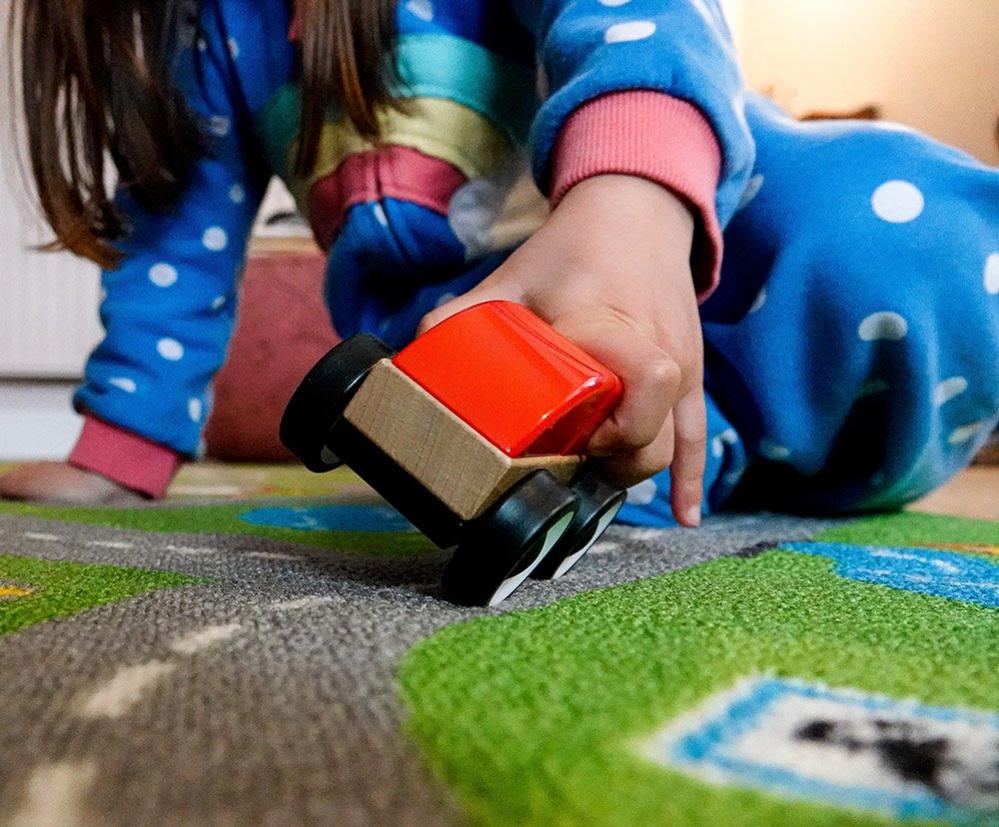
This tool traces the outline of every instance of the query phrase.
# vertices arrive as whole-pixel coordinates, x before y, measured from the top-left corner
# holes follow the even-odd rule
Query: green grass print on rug
[[[448,628],[413,648],[402,665],[400,677],[411,733],[476,824],[848,825],[890,823],[901,813],[913,824],[965,817],[979,823],[982,813],[934,812],[934,799],[891,808],[868,806],[802,785],[795,793],[762,782],[719,779],[646,754],[657,733],[754,676],[765,691],[817,696],[831,688],[838,707],[849,711],[889,699],[912,699],[927,707],[983,710],[989,727],[999,721],[999,612],[988,607],[839,576],[828,557],[771,549],[756,555],[721,558],[675,573],[576,596],[543,608],[477,619]],[[825,543],[987,544],[999,542],[999,524],[902,514],[838,528],[816,539]],[[995,584],[999,589],[999,558],[981,555],[973,563],[997,566]]]
[[[320,502],[301,502],[290,500],[278,507],[272,503],[235,503],[133,508],[100,508],[51,506],[17,503],[0,503],[0,515],[11,514],[64,522],[150,532],[216,535],[243,535],[285,541],[341,553],[375,556],[403,556],[431,551],[435,548],[420,534],[414,531],[346,531],[315,529],[304,530],[279,524],[250,523],[246,518],[265,510],[281,510],[289,514],[319,512],[338,507],[327,500]],[[344,508],[373,509],[382,507],[363,505],[342,506]]]
[[[53,561],[13,555],[0,555],[0,634],[6,634],[46,620],[69,617],[96,606],[121,601],[152,590],[202,584],[210,581],[170,572],[66,561]]]

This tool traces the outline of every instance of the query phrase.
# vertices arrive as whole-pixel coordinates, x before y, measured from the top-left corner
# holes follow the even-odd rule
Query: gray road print
[[[247,536],[154,534],[6,516],[0,517],[0,553],[167,570],[214,579],[212,584],[157,591],[59,620],[40,623],[0,638],[0,794],[3,818],[12,825],[135,824],[444,824],[461,822],[460,810],[428,771],[417,748],[408,739],[394,674],[409,647],[444,627],[472,617],[537,607],[576,593],[664,573],[770,541],[807,538],[830,523],[806,519],[735,516],[712,519],[702,531],[612,528],[582,565],[555,583],[531,583],[495,609],[465,609],[441,602],[438,585],[445,554],[405,558],[359,557]]]

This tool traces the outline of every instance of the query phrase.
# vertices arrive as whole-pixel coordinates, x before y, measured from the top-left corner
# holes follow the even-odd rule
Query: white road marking
[[[213,554],[218,553],[216,549],[205,547],[191,547],[171,545],[164,546],[164,550],[190,555],[196,555]]]
[[[270,560],[286,560],[299,561],[301,558],[295,555],[275,552],[246,552],[245,556],[257,559]]]
[[[88,718],[115,718],[123,716],[139,701],[149,689],[176,669],[178,665],[175,661],[154,659],[141,664],[121,667],[107,682],[81,697],[76,706],[79,715]],[[179,655],[192,655],[202,650],[233,637],[244,628],[239,624],[227,624],[207,627],[176,638],[168,645],[171,651]]]
[[[21,806],[7,823],[11,827],[75,827],[86,822],[81,811],[84,797],[97,775],[97,764],[91,761],[64,761],[38,766],[28,779]]]
[[[63,539],[61,536],[47,533],[25,532],[24,531],[23,536],[28,539],[51,542],[54,541],[59,541]]]
[[[142,697],[145,692],[176,668],[176,664],[168,661],[152,660],[143,664],[121,667],[110,680],[83,698],[78,705],[79,715],[89,718],[117,718],[128,712]]]
[[[86,546],[99,547],[113,549],[125,550],[133,548],[134,544],[129,542],[115,541],[95,541],[86,542]]]
[[[177,654],[184,655],[192,655],[217,643],[230,639],[242,630],[242,626],[236,623],[212,626],[201,629],[175,639],[169,646],[170,650]]]
[[[313,595],[300,598],[274,602],[268,607],[272,610],[277,611],[291,611],[305,609],[320,605],[328,604],[333,602],[333,598],[328,596],[317,596]]]

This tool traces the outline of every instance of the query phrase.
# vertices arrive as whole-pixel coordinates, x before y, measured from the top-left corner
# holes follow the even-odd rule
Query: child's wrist
[[[622,174],[600,174],[581,181],[568,192],[560,203],[560,207],[572,209],[576,203],[584,201],[597,206],[598,210],[621,216],[633,215],[637,220],[646,221],[650,219],[655,223],[658,241],[663,241],[671,249],[689,255],[696,227],[696,212],[686,200],[670,189],[648,179]]]

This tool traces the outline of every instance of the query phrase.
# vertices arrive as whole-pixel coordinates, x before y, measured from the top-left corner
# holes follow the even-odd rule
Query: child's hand
[[[513,300],[527,306],[621,377],[625,393],[614,413],[594,434],[588,449],[593,456],[603,457],[607,475],[628,486],[671,466],[671,507],[677,521],[690,527],[699,523],[706,440],[702,336],[690,263],[694,221],[686,205],[666,188],[636,177],[604,174],[575,185],[542,227],[498,269],[473,290],[430,313],[421,323],[420,333],[467,306],[495,299]]]

